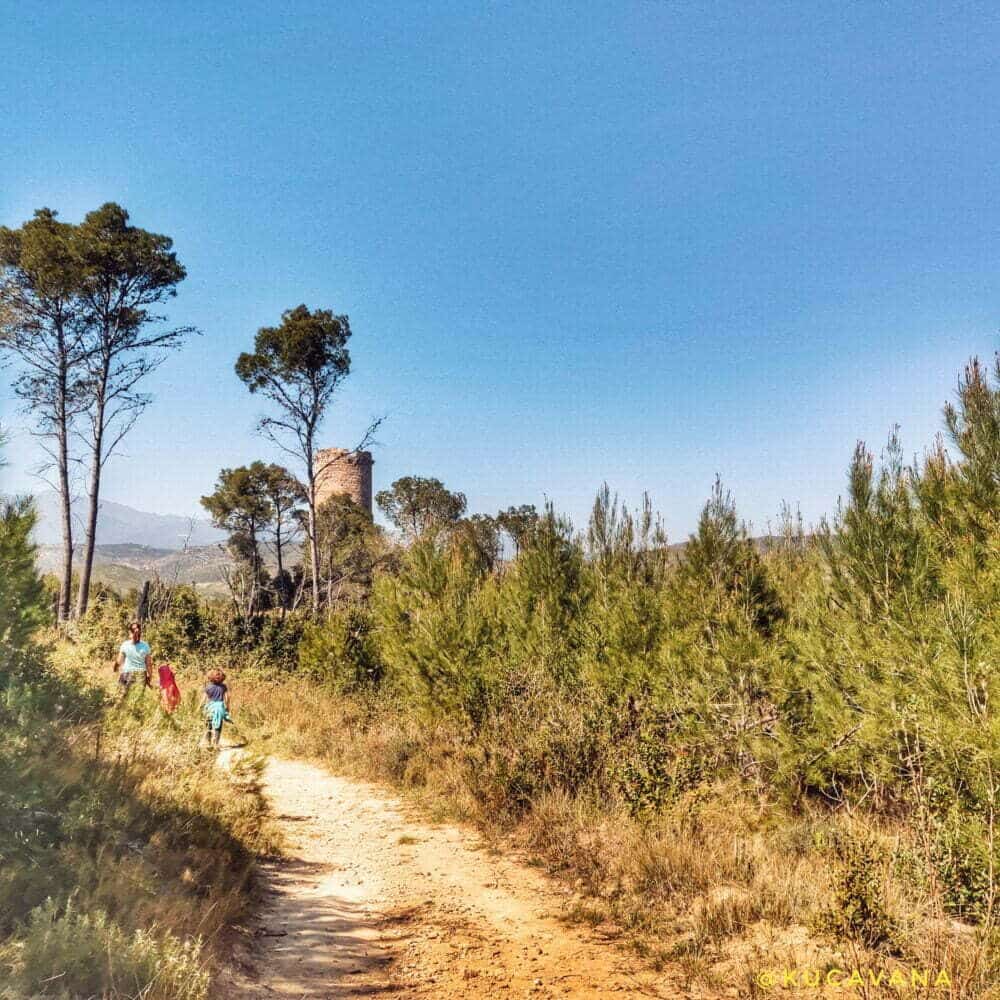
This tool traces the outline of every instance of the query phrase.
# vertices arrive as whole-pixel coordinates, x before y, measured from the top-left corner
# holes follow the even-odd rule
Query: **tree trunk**
[[[145,623],[149,615],[149,600],[151,581],[145,580],[142,589],[141,589],[136,611],[136,619],[141,625]]]
[[[308,503],[309,511],[308,515],[310,556],[312,575],[313,609],[314,613],[318,614],[320,603],[319,558],[319,550],[317,534],[317,524],[315,504],[315,489],[310,486]]]
[[[72,503],[69,470],[69,369],[64,324],[57,319],[58,357],[58,381],[56,389],[55,409],[57,444],[57,466],[61,511],[62,543],[62,568],[57,609],[57,620],[62,623],[70,619],[72,610],[73,532],[71,507]]]
[[[307,479],[308,530],[312,579],[313,614],[317,616],[320,608],[319,551],[317,532],[315,466],[314,457],[311,438],[307,443],[306,453]]]
[[[256,522],[252,518],[249,527],[251,550],[250,570],[251,574],[250,584],[246,602],[247,618],[252,617],[258,613],[258,596],[261,571],[261,562]]]
[[[94,423],[94,436],[85,541],[76,610],[77,618],[82,618],[87,611],[89,600],[89,592],[95,549],[102,467],[104,422],[104,404],[103,399],[98,403]]]
[[[287,599],[286,586],[283,574],[283,561],[281,527],[281,519],[282,515],[279,507],[277,514],[277,520],[275,530],[275,545],[277,568],[277,572],[276,579],[278,583],[277,589],[283,618],[287,609]]]
[[[59,406],[58,449],[58,472],[61,509],[62,541],[62,567],[57,617],[60,622],[65,622],[71,617],[72,597],[73,547],[73,534],[69,472],[68,431],[66,411],[65,388],[60,389],[62,397]]]

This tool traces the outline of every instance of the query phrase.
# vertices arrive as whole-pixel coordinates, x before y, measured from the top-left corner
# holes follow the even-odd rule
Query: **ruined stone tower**
[[[372,469],[373,461],[370,451],[352,452],[346,449],[331,448],[318,451],[315,457],[317,500],[318,507],[335,494],[346,494],[372,516]]]

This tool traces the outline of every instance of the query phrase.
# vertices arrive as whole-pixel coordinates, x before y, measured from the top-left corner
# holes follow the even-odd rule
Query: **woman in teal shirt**
[[[142,630],[139,621],[132,621],[129,626],[130,639],[121,644],[115,666],[119,673],[119,681],[124,693],[134,684],[140,682],[146,686],[151,686],[152,666],[151,647],[141,639]]]

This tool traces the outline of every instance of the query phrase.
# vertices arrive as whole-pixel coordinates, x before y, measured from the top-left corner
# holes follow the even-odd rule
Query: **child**
[[[209,672],[203,698],[202,707],[206,717],[208,746],[219,748],[223,723],[230,719],[228,711],[229,703],[228,689],[225,683],[225,674],[220,670],[216,669]]]
[[[181,700],[181,693],[177,684],[175,676],[169,663],[162,663],[158,668],[161,697],[161,702],[165,712],[172,713],[178,706]]]

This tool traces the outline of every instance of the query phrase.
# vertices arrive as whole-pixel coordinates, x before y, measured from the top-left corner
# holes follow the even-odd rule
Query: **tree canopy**
[[[178,347],[193,328],[161,326],[165,318],[154,310],[176,294],[176,287],[186,276],[186,270],[179,261],[169,237],[131,225],[129,214],[120,204],[108,203],[87,214],[76,230],[76,254],[80,269],[80,292],[87,331],[87,373],[84,385],[91,428],[87,439],[91,455],[85,542],[77,604],[78,617],[86,613],[94,554],[102,472],[107,461],[151,400],[140,388],[142,381],[164,361],[167,352]]]
[[[260,393],[277,405],[283,413],[280,417],[265,416],[261,422],[262,428],[280,432],[285,431],[301,444],[313,433],[337,387],[350,372],[350,357],[347,345],[351,332],[348,317],[322,309],[311,311],[303,304],[283,313],[280,326],[260,328],[256,336],[253,352],[242,352],[235,365],[236,374],[252,393]]]
[[[467,502],[464,493],[449,491],[439,479],[408,476],[394,481],[389,490],[380,491],[376,496],[376,503],[390,521],[406,536],[412,538],[419,536],[432,527],[439,527],[457,523],[466,510]]]
[[[37,436],[55,468],[60,497],[63,549],[58,610],[60,619],[66,620],[71,614],[74,546],[73,539],[70,436],[76,419],[86,408],[85,380],[89,346],[81,296],[81,268],[77,252],[76,227],[57,220],[55,211],[42,208],[18,230],[0,227],[0,348],[16,358],[20,369],[13,383],[15,393],[35,419]]]
[[[236,374],[252,393],[262,395],[278,408],[278,415],[266,415],[259,422],[259,428],[280,447],[302,463],[308,511],[308,532],[314,611],[320,602],[320,557],[316,528],[317,506],[316,482],[320,469],[316,469],[317,431],[333,395],[350,370],[350,356],[346,346],[351,334],[348,317],[322,309],[311,311],[303,304],[283,313],[280,326],[259,328],[255,338],[253,351],[241,353],[235,365]]]
[[[73,548],[69,465],[83,456],[70,453],[71,430],[78,432],[90,465],[84,547],[76,607],[79,616],[88,608],[103,468],[151,398],[141,390],[141,381],[163,361],[167,351],[180,345],[190,328],[165,326],[156,308],[175,294],[186,274],[168,237],[131,225],[128,212],[118,204],[108,203],[87,214],[79,225],[62,223],[50,208],[41,209],[19,229],[0,228],[0,346],[18,357],[21,369],[14,388],[36,417],[40,435],[49,441],[49,454],[58,472],[62,509],[64,555],[59,616],[69,617]]]

